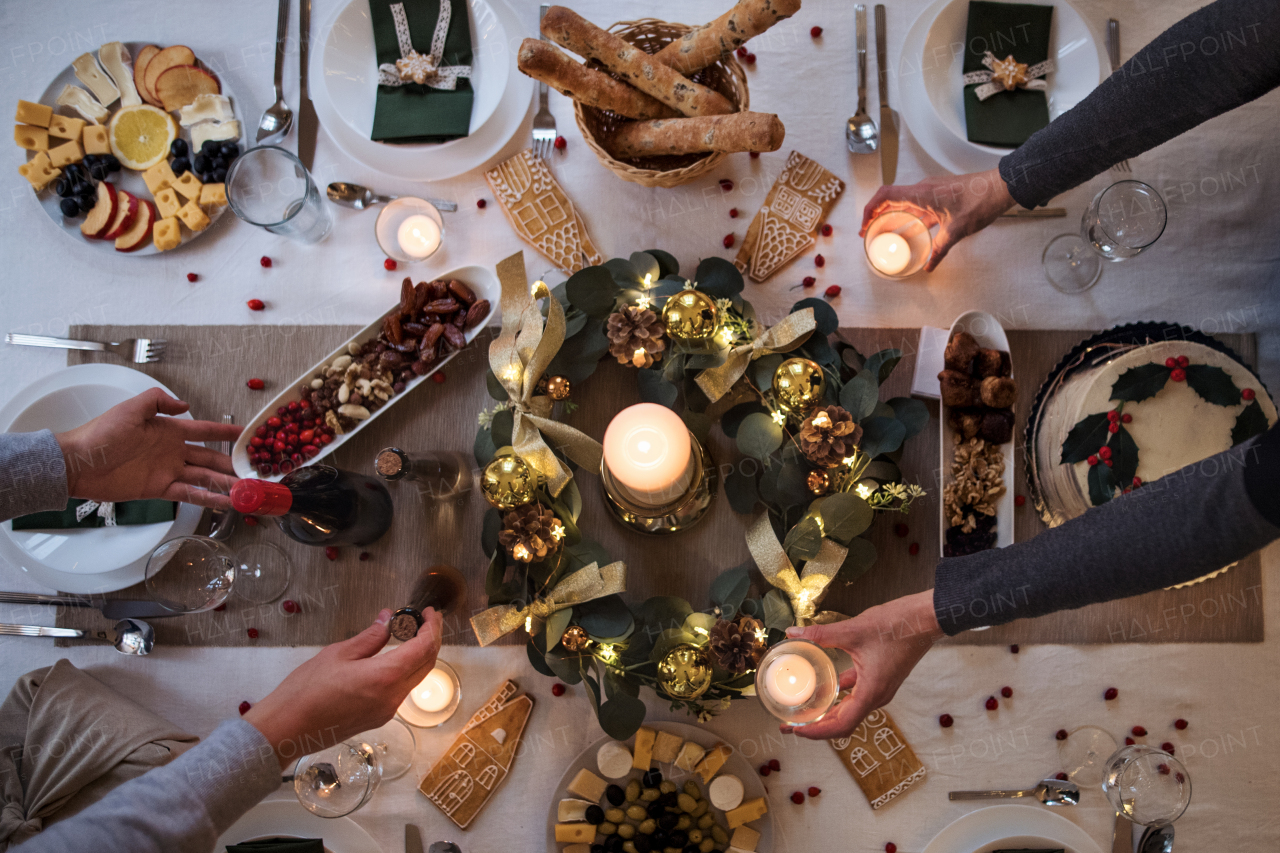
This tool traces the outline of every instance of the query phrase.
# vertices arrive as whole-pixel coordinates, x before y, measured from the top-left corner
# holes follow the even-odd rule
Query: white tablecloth
[[[1099,285],[1084,296],[1066,297],[1047,286],[1039,269],[1040,248],[1075,219],[999,223],[955,249],[939,271],[917,282],[891,284],[868,274],[856,234],[862,205],[879,184],[878,161],[845,151],[841,125],[854,106],[853,16],[849,3],[811,0],[800,14],[751,45],[759,60],[748,72],[754,109],[778,112],[789,130],[783,151],[754,160],[732,156],[720,172],[677,190],[652,190],[621,182],[603,170],[580,139],[568,101],[553,93],[550,104],[569,147],[551,162],[606,257],[655,246],[673,252],[690,270],[701,256],[732,256],[720,243],[732,231],[740,239],[789,150],[797,149],[848,179],[849,188],[830,219],[835,234],[818,242],[827,266],[816,271],[809,256],[747,294],[767,320],[779,318],[800,292],[788,289],[807,274],[844,288],[835,304],[845,324],[867,326],[945,325],[970,307],[994,311],[1009,327],[1094,329],[1125,321],[1171,320],[1215,331],[1260,331],[1261,373],[1273,390],[1280,388],[1277,212],[1280,95],[1273,93],[1134,160],[1134,175],[1163,190],[1169,203],[1170,225],[1156,247],[1136,261],[1108,266]],[[1195,799],[1178,826],[1179,849],[1258,850],[1274,848],[1280,779],[1275,770],[1280,644],[1273,637],[1259,645],[1028,647],[1015,657],[1003,648],[939,648],[926,657],[889,707],[930,772],[924,786],[875,814],[824,745],[779,738],[759,707],[743,702],[709,726],[749,756],[780,758],[784,772],[768,779],[773,813],[787,850],[879,850],[889,840],[912,852],[971,806],[946,801],[952,788],[1024,785],[1058,769],[1053,731],[1093,722],[1117,734],[1144,724],[1151,742],[1174,741],[1194,777]],[[0,197],[4,330],[63,335],[72,323],[307,324],[369,321],[394,299],[401,274],[384,272],[372,232],[374,214],[338,211],[335,232],[321,247],[302,247],[224,217],[211,234],[179,252],[148,258],[114,257],[57,234],[15,171],[23,153],[8,148]],[[57,2],[0,4],[0,83],[9,102],[36,97],[73,56],[114,39],[190,44],[241,96],[240,115],[251,122],[270,100],[275,3]],[[456,835],[469,851],[538,849],[544,829],[548,789],[577,751],[600,735],[580,690],[556,699],[519,650],[445,649],[463,677],[465,713],[510,675],[539,698],[525,750],[511,779],[470,833],[454,833],[411,783],[456,733],[458,723],[420,739],[418,766],[355,816],[388,852],[401,850],[403,822],[418,822],[428,840]],[[147,659],[123,659],[106,649],[72,649],[65,656],[195,732],[208,732],[242,700],[262,697],[312,649],[161,649]],[[319,183],[352,179],[391,193],[413,192],[458,200],[460,211],[446,217],[446,246],[423,274],[498,259],[524,247],[531,272],[559,278],[513,234],[496,205],[477,210],[475,200],[492,197],[479,171],[425,187],[382,177],[352,162],[321,132],[314,171]],[[1197,4],[1082,0],[1076,4],[1099,36],[1107,16],[1123,21],[1125,57]],[[696,23],[718,16],[727,2],[659,0],[642,4],[582,0],[574,8],[600,24],[648,15]],[[61,352],[3,347],[1,401],[31,380],[66,364]],[[0,686],[62,655],[43,640],[0,639]],[[1081,807],[1065,812],[1109,850],[1111,819],[1100,791],[1087,791]],[[906,129],[897,180],[906,184],[940,171]],[[892,57],[924,1],[901,0],[888,9]],[[1110,176],[1102,175],[1054,202],[1076,216]],[[1243,606],[1265,608],[1271,625],[1280,615],[1280,595],[1266,587]],[[1232,618],[1209,585],[1196,618]],[[317,0],[313,8],[317,38],[341,3]],[[995,714],[981,709],[985,698],[1007,684],[1016,692]],[[788,794],[813,784],[824,790],[816,802],[794,807]],[[36,589],[12,570],[0,570],[3,589]],[[286,96],[296,104],[296,47],[291,44]],[[533,34],[537,4],[521,0],[515,10]],[[2,620],[33,619],[30,609],[0,607]],[[271,310],[251,314],[243,303],[254,296],[268,301]],[[957,719],[954,729],[940,730],[935,716],[946,711]],[[1273,573],[1280,549],[1264,552],[1264,572]],[[1100,699],[1108,685],[1121,689],[1116,703]],[[669,716],[659,702],[650,702],[654,720]],[[1172,730],[1177,716],[1192,721],[1185,733]],[[724,176],[737,184],[727,195],[716,184]],[[1247,178],[1225,191],[1227,172]],[[825,28],[820,42],[808,36],[813,24]],[[257,264],[264,253],[276,261],[268,271]],[[525,146],[525,129],[505,151]]]

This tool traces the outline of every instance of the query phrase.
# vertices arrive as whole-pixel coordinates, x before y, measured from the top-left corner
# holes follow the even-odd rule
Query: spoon
[[[283,67],[285,55],[290,0],[279,0],[274,75],[274,85],[276,100],[264,113],[260,120],[255,138],[258,144],[271,144],[283,138],[291,128],[293,120],[293,112],[283,98],[282,85]]]
[[[428,849],[428,853],[461,853],[460,848],[454,842],[446,841],[438,841],[432,843]]]
[[[1144,833],[1139,843],[1138,853],[1172,853],[1175,832],[1172,825],[1157,827],[1149,827]]]
[[[395,200],[398,196],[389,196],[377,195],[369,188],[357,184],[346,182],[333,182],[327,186],[327,197],[334,203],[359,210],[379,204]],[[457,203],[435,199],[425,199],[442,212],[455,212],[457,208]]]
[[[1042,803],[1049,806],[1077,805],[1079,801],[1080,791],[1075,783],[1053,779],[1045,779],[1033,789],[1018,790],[949,791],[949,799],[953,801],[1004,798],[1034,797]]]
[[[134,656],[143,656],[149,654],[154,647],[154,629],[146,622],[132,618],[119,620],[113,627],[116,637],[109,640],[105,632],[97,631],[90,633],[77,629],[21,625],[0,624],[0,635],[87,639],[92,639],[110,642],[122,654]]]
[[[847,120],[846,133],[846,141],[849,151],[856,154],[875,153],[879,145],[878,127],[866,111],[866,51],[867,41],[865,5],[860,4],[855,6],[856,28],[856,48],[858,67],[858,100],[856,114]]]

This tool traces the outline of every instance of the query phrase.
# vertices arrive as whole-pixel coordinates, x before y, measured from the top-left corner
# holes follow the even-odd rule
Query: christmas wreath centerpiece
[[[625,740],[644,722],[640,688],[649,687],[702,720],[754,689],[755,669],[767,648],[792,625],[832,622],[847,617],[818,608],[832,582],[850,582],[875,564],[876,548],[864,537],[878,512],[905,512],[924,489],[904,482],[896,463],[903,442],[923,429],[929,417],[924,404],[906,397],[880,401],[880,387],[902,356],[895,348],[865,356],[836,338],[837,313],[821,299],[801,299],[781,322],[766,329],[742,295],[743,277],[730,262],[715,257],[701,261],[691,280],[682,276],[675,258],[657,249],[583,269],[553,288],[539,282],[528,288],[520,255],[501,262],[503,329],[491,346],[487,386],[496,404],[480,414],[474,449],[490,509],[484,520],[481,546],[489,562],[486,585],[489,607],[471,621],[482,646],[518,629],[527,632],[529,661],[541,674],[584,686],[606,734]],[[754,465],[735,465],[725,479],[725,495],[737,513],[756,516],[745,525],[751,558],[771,588],[753,598],[748,565],[731,568],[716,577],[698,608],[682,598],[661,595],[638,603],[625,598],[626,567],[581,532],[582,498],[571,464],[594,474],[600,467],[601,445],[555,417],[577,408],[573,399],[605,358],[635,369],[641,398],[676,410],[699,441],[717,426]]]

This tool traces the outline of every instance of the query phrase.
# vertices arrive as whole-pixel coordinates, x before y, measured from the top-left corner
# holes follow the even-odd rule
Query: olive
[[[615,834],[608,837],[605,842],[605,847],[606,853],[622,853],[624,839]]]
[[[665,807],[659,803],[655,802],[649,804],[646,810],[648,817],[655,819],[655,820],[661,817],[665,814]]]
[[[643,786],[650,788],[657,787],[662,783],[663,779],[662,773],[657,769],[652,769],[643,774],[642,781]]]
[[[686,833],[682,831],[676,831],[669,834],[669,842],[671,846],[679,848],[685,847],[688,842],[688,837]]]
[[[178,157],[171,161],[171,168],[175,175],[179,176],[191,170],[192,165],[190,160],[186,156]]]
[[[624,839],[630,840],[635,837],[636,833],[635,825],[625,823],[618,826],[618,835]]]
[[[218,168],[213,170],[212,174],[213,182],[216,183],[221,183],[225,181],[227,173],[227,169],[223,168]]]
[[[200,149],[200,153],[210,157],[215,156],[219,149],[220,149],[221,143],[216,140],[209,139],[204,141]]]
[[[592,804],[585,811],[585,819],[589,824],[598,825],[604,822],[605,818],[604,810],[600,806]]]
[[[638,835],[632,842],[637,852],[638,853],[648,853],[652,848],[652,840],[646,835]]]
[[[608,802],[614,806],[620,806],[626,799],[625,794],[622,788],[615,784],[611,784],[606,789],[605,796]]]
[[[60,209],[63,216],[68,217],[75,217],[79,215],[80,211],[80,205],[78,201],[72,198],[63,198],[60,203]]]
[[[661,829],[667,832],[669,832],[674,829],[677,823],[678,819],[675,815],[669,814],[663,814],[658,819],[658,824]]]
[[[170,152],[173,157],[185,157],[189,150],[187,141],[183,139],[179,138],[173,141],[170,146]]]
[[[605,812],[605,820],[614,824],[619,824],[625,821],[626,817],[624,811],[620,808],[611,808]]]
[[[221,157],[229,162],[239,156],[239,147],[237,143],[228,141],[223,143],[218,150]]]
[[[633,779],[628,783],[626,790],[625,798],[627,802],[634,802],[639,800],[641,789],[639,780]]]

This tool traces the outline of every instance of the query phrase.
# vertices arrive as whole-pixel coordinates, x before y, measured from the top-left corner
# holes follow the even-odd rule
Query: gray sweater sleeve
[[[1280,477],[1280,429],[1280,425],[1245,443],[1163,477],[1022,543],[962,557],[944,559],[935,570],[934,609],[940,626],[948,636],[975,628],[1136,595],[1191,580],[1226,566],[1280,538],[1280,504],[1275,495]]]
[[[0,434],[0,522],[20,515],[49,510],[60,510],[65,507],[68,497],[65,462],[60,446],[51,431],[45,430],[39,432]]]
[[[1086,181],[1124,159],[1134,157],[1218,115],[1257,98],[1280,84],[1280,4],[1274,0],[1217,0],[1179,21],[1141,50],[1083,100],[1000,161],[999,170],[1015,200],[1028,209],[1045,204],[1055,196]]]
[[[257,729],[241,719],[222,723],[207,739],[169,764],[150,771],[112,791],[107,797],[75,816],[56,823],[16,849],[12,853],[63,853],[80,850],[125,851],[136,853],[208,853],[218,839],[238,818],[282,784],[279,764],[271,745]]]

